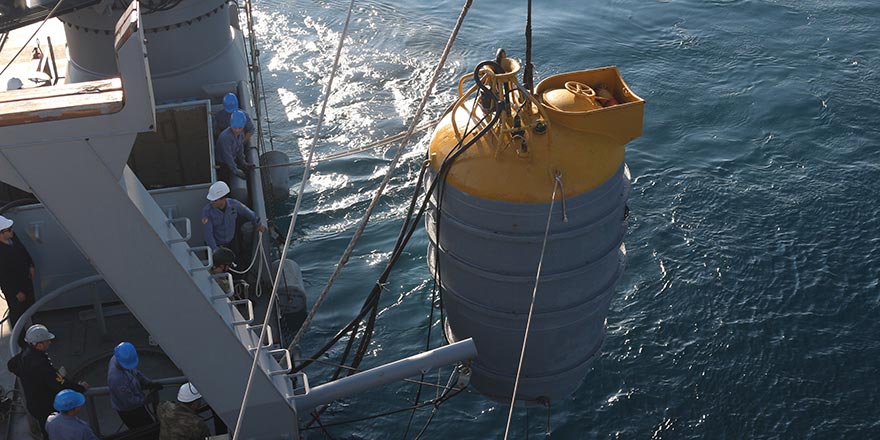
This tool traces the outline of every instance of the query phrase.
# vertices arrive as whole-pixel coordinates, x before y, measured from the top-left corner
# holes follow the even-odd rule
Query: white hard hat
[[[180,388],[177,396],[177,400],[183,403],[190,403],[197,400],[201,398],[202,396],[198,391],[195,386],[188,382],[180,386]]]
[[[218,181],[210,186],[207,196],[207,200],[211,201],[215,201],[229,194],[230,190],[228,186],[224,181]]]
[[[1,215],[0,216],[0,230],[3,230],[9,228],[14,224],[13,220],[7,218]]]
[[[7,91],[20,89],[24,86],[22,82],[19,78],[13,77],[8,80],[7,85]]]
[[[27,343],[34,344],[45,341],[54,339],[55,335],[50,332],[47,327],[41,324],[35,324],[28,328],[24,339]]]

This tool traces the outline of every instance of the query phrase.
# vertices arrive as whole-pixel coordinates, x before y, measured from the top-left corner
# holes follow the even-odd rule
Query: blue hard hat
[[[81,406],[85,403],[85,395],[70,389],[65,389],[56,394],[53,405],[55,409],[62,412],[69,411]]]
[[[239,103],[237,97],[234,93],[227,93],[223,99],[223,105],[226,112],[231,113],[239,108]]]
[[[115,347],[114,354],[118,363],[125,369],[133,369],[137,367],[139,360],[137,352],[134,346],[128,342],[122,342]]]
[[[245,113],[239,110],[237,110],[232,113],[230,120],[230,127],[237,129],[245,127],[246,122],[246,117]]]

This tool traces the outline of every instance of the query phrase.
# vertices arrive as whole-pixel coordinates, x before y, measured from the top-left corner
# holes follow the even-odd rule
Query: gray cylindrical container
[[[290,162],[287,154],[276,150],[265,152],[260,158],[261,165],[269,168],[264,168],[263,172],[267,175],[269,182],[271,194],[275,201],[283,201],[287,199],[290,193],[289,176],[289,167],[282,165]]]
[[[154,94],[157,103],[186,98],[205,98],[235,88],[243,78],[248,78],[247,63],[241,55],[241,42],[234,38],[229,26],[237,26],[237,12],[233,4],[223,0],[183,0],[171,9],[154,11],[142,3],[141,10]],[[68,82],[79,82],[118,76],[114,48],[115,26],[124,10],[113,2],[104,2],[98,6],[86,8],[67,14],[60,18],[65,25],[69,56]]]
[[[437,193],[432,194],[426,225],[430,240],[428,260],[432,273],[441,286],[446,319],[444,329],[449,340],[457,341],[472,337],[476,342],[479,355],[473,366],[472,385],[481,393],[502,401],[509,401],[516,375],[550,203],[516,203],[478,198],[446,184],[441,205],[438,240],[437,227]],[[626,227],[624,219],[629,189],[629,172],[623,164],[612,177],[593,190],[555,203],[517,396],[517,404],[535,405],[564,398],[576,389],[585,377],[589,359],[599,350],[605,335],[604,323],[615,284],[621,276],[625,263],[625,249],[622,242]]]
[[[231,175],[227,183],[230,189],[230,197],[231,197],[240,201],[245,201],[249,200],[247,181],[235,175]]]
[[[277,291],[279,311],[286,314],[304,311],[306,306],[306,296],[301,269],[297,263],[290,259],[275,260],[271,265],[272,272],[266,275],[274,277],[278,269],[279,265],[282,265],[282,275],[279,281],[279,286]]]
[[[306,296],[301,269],[297,263],[290,259],[275,260],[271,265],[272,272],[267,275],[273,280],[280,264],[282,268],[282,275],[279,281],[277,296],[278,311],[282,319],[283,328],[281,330],[284,335],[291,335],[300,328],[307,315],[306,307],[307,305]]]

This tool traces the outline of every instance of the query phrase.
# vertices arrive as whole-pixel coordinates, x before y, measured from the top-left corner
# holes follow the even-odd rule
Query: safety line
[[[519,360],[510,407],[505,430],[504,439],[507,440],[511,423],[523,363],[531,321],[533,315],[537,291],[540,279],[545,251],[552,217],[555,199],[561,180],[561,175],[557,173],[555,179],[545,230],[533,291],[520,355]]]
[[[433,88],[439,77],[469,8],[473,0],[467,0],[459,16],[429,83],[402,143],[395,156],[389,165],[387,173],[373,197],[353,236],[338,263],[336,268],[325,287],[317,299],[311,311],[295,336],[289,347],[295,347],[301,339],[327,295],[331,287],[340,274],[342,269],[349,259],[355,247],[363,233],[374,208],[392,176],[397,164],[409,141],[424,110]]]
[[[296,221],[303,197],[305,186],[308,179],[315,148],[325,116],[327,106],[332,89],[333,82],[337,73],[342,51],[347,34],[354,3],[355,0],[351,0],[344,25],[341,33],[330,75],[324,93],[324,97],[315,131],[309,151],[308,158],[303,174],[284,245],[279,258],[285,258],[291,242]],[[274,279],[266,313],[249,375],[232,439],[238,440],[241,431],[241,427],[246,409],[255,372],[262,348],[262,342],[265,338],[268,327],[268,321],[271,315],[272,308],[275,302],[280,279],[284,264],[279,264]]]
[[[314,159],[314,163],[318,163],[330,160],[334,160],[395,143],[405,138],[406,132],[401,132],[378,141],[362,146],[330,154]],[[301,160],[275,164],[270,164],[258,166],[257,168],[264,169],[269,169],[274,168],[300,166],[305,164],[305,160]],[[434,127],[440,119],[436,119],[432,121],[417,127],[415,131],[418,132]]]
[[[253,267],[257,259],[258,253],[262,246],[263,234],[262,232],[258,232],[259,236],[258,241],[254,249],[254,254],[248,268],[241,271],[237,271],[229,267],[229,272],[235,273],[240,275],[245,274],[250,271]]]

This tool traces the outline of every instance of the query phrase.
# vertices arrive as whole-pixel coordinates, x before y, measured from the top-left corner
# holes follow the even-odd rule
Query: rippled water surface
[[[633,90],[647,100],[644,135],[628,145],[627,160],[634,177],[627,244],[630,259],[611,306],[607,338],[583,385],[569,398],[546,409],[515,412],[512,438],[540,438],[549,427],[554,438],[879,438],[880,276],[878,110],[880,98],[880,5],[870,0],[608,0],[545,0],[534,4],[534,57],[537,78],[572,70],[616,64]],[[417,2],[357,1],[317,150],[319,156],[361,146],[406,129],[463,3],[449,1]],[[256,17],[275,146],[300,160],[311,145],[321,100],[349,2],[340,0],[258,0]],[[306,189],[292,253],[302,265],[311,303],[326,283],[395,152],[378,150],[316,165]],[[411,144],[353,258],[331,292],[302,349],[306,356],[355,315],[390,254],[428,141],[423,133]],[[417,232],[384,292],[377,332],[364,366],[373,366],[419,352],[424,346],[431,288],[425,258],[427,238]],[[435,119],[454,97],[456,80],[501,47],[517,59],[524,56],[525,1],[475,0],[424,119]],[[508,407],[464,393],[441,406],[422,437],[468,439],[501,438]],[[415,396],[414,384],[386,388],[337,403],[321,419],[329,424],[407,407]],[[424,426],[430,411],[420,411],[406,437],[408,412],[327,429],[332,438],[412,438]],[[298,188],[301,168],[291,177],[291,192]],[[447,370],[426,379],[446,383]],[[443,343],[435,322],[432,346]],[[293,198],[277,211],[291,211]]]

